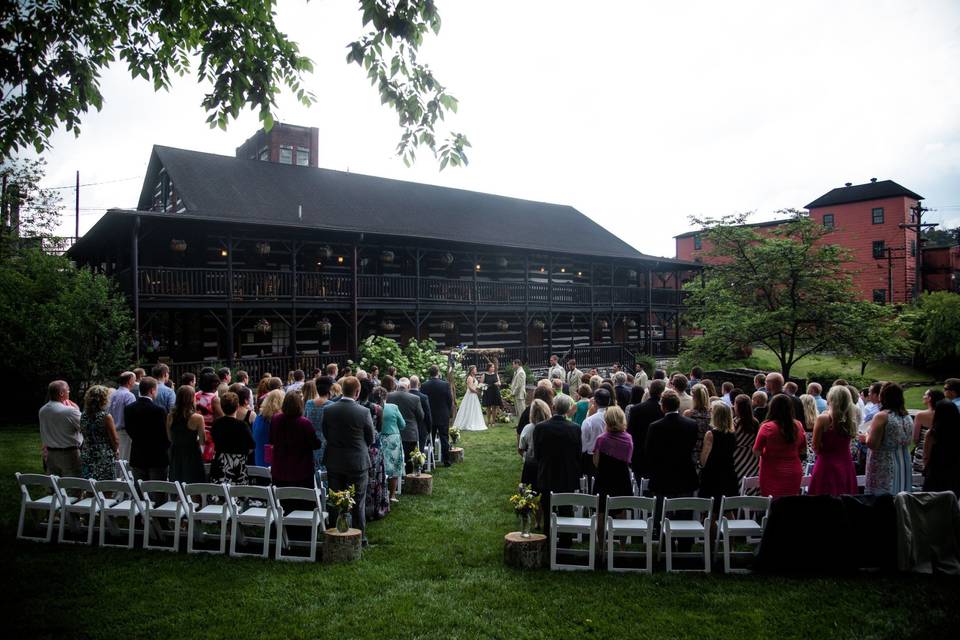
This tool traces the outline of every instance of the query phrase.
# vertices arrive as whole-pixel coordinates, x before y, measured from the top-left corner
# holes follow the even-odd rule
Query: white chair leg
[[[704,554],[705,568],[705,573],[711,573],[710,554],[710,546],[708,536],[706,532],[703,539]]]
[[[195,553],[194,548],[194,518],[188,514],[187,548],[187,553],[191,554]]]
[[[652,573],[653,563],[653,540],[652,531],[648,531],[646,539],[646,573]]]
[[[310,558],[310,562],[315,562],[316,558],[317,546],[317,540],[318,524],[315,520],[311,526]]]
[[[588,566],[590,570],[594,570],[595,566],[596,545],[598,534],[596,520],[596,516],[594,516],[591,523],[590,533],[589,552],[590,553],[589,558]]]
[[[284,542],[284,528],[282,514],[277,521],[277,536],[275,552],[275,559],[279,561],[282,559],[282,549]]]
[[[725,535],[723,542],[724,568],[724,573],[731,573],[731,565],[730,548],[729,537]]]
[[[232,557],[236,557],[237,555],[236,549],[238,537],[238,532],[239,526],[238,519],[234,518],[236,519],[232,519],[231,528],[231,533],[229,547],[229,555]]]
[[[670,535],[666,533],[665,537],[666,555],[666,570],[668,573],[672,572],[672,539]]]
[[[266,560],[269,556],[270,535],[273,522],[272,516],[268,515],[265,521],[263,545],[262,557]]]
[[[219,550],[222,555],[226,552],[227,534],[227,521],[221,518],[219,521],[220,533],[220,541]]]

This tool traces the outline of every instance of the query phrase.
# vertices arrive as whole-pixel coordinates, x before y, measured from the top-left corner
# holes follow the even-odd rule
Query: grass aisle
[[[956,605],[960,582],[920,578],[867,576],[844,579],[790,579],[755,576],[592,574],[521,573],[502,566],[502,535],[517,526],[506,500],[520,476],[512,428],[500,427],[482,434],[465,433],[465,463],[436,473],[433,497],[406,496],[386,520],[369,524],[371,547],[358,564],[336,567],[221,557],[14,543],[19,498],[13,478],[14,471],[39,471],[37,429],[8,428],[0,432],[0,522],[6,605],[13,605],[4,625],[18,638],[51,637],[129,638],[139,637],[388,638],[629,638],[682,636],[748,638],[880,637],[941,636],[960,620]],[[855,554],[856,540],[836,540]]]

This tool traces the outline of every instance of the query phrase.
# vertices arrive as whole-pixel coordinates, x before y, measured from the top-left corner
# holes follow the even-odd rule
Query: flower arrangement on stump
[[[521,537],[525,538],[529,538],[531,532],[532,524],[540,507],[540,496],[537,492],[533,491],[531,485],[527,484],[520,484],[518,487],[518,492],[510,497],[510,502],[521,521]]]
[[[452,445],[456,445],[460,442],[461,436],[461,432],[460,428],[455,426],[451,426],[448,431],[449,438]]]
[[[421,474],[421,470],[426,460],[426,455],[419,450],[419,447],[415,447],[415,449],[410,453],[409,458],[414,470],[414,475],[418,476]]]
[[[337,532],[344,533],[350,528],[350,523],[348,520],[350,512],[356,504],[355,498],[356,490],[355,485],[350,485],[348,488],[340,491],[329,491],[328,501],[338,510],[338,515],[336,523]]]

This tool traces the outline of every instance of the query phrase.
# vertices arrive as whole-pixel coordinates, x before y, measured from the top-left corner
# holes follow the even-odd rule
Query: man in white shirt
[[[564,380],[565,374],[563,367],[559,363],[559,358],[555,355],[551,355],[549,360],[550,366],[548,373],[548,378],[552,379],[557,378]]]
[[[605,428],[604,416],[606,408],[610,406],[612,399],[611,395],[607,389],[600,388],[593,395],[592,402],[596,409],[594,413],[585,418],[581,426],[581,466],[584,474],[590,476],[596,475],[593,463],[593,454],[596,441]]]
[[[298,369],[293,372],[293,376],[294,380],[291,384],[286,387],[286,392],[297,391],[301,390],[304,384],[305,380],[305,374],[302,369]]]
[[[864,432],[869,426],[873,418],[880,410],[880,394],[883,384],[882,382],[873,382],[868,389],[868,401],[864,404],[863,413],[862,412],[863,419],[860,431]]]
[[[38,412],[41,441],[47,452],[46,465],[49,474],[65,477],[81,477],[80,449],[83,439],[80,429],[80,410],[69,398],[69,386],[64,380],[54,380],[48,387],[48,401]]]
[[[138,383],[134,372],[126,371],[119,376],[118,387],[111,395],[108,404],[107,411],[113,418],[119,440],[119,457],[123,460],[129,460],[132,442],[125,428],[124,409],[129,405],[134,403],[137,399],[132,390]]]

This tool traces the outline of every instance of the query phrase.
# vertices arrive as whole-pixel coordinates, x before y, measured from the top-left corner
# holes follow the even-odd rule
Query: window
[[[915,239],[910,241],[910,256],[912,257],[916,257],[917,251],[917,242]]]
[[[694,247],[695,250],[699,250],[702,249],[702,241],[700,236],[698,235],[694,235],[693,239]]]
[[[301,147],[297,147],[296,152],[296,164],[299,166],[308,166],[310,158],[310,152],[308,148]]]
[[[872,246],[872,251],[874,259],[881,259],[885,257],[885,244],[883,240],[879,240],[877,241],[873,241]]]
[[[289,326],[281,322],[274,322],[271,327],[271,333],[272,353],[277,354],[284,354],[288,352],[290,341],[290,331]]]
[[[830,229],[834,228],[834,214],[824,214],[823,219],[823,226]]]
[[[885,304],[887,300],[887,289],[873,289],[873,302],[879,304]]]
[[[279,156],[279,162],[283,164],[293,164],[293,148],[290,146],[281,146]]]
[[[264,146],[259,150],[258,155],[258,159],[261,161],[269,161],[269,151],[268,147]]]
[[[884,224],[884,208],[872,208],[872,224]]]

